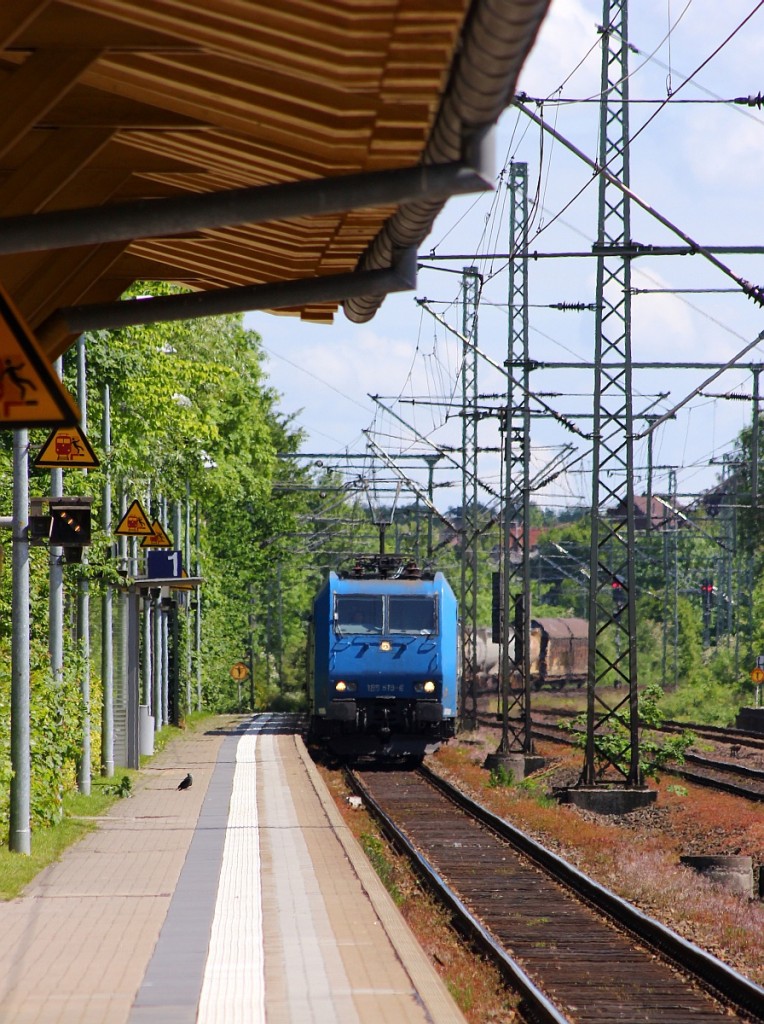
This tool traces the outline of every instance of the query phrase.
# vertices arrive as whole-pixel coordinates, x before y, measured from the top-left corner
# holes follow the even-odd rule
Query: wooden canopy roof
[[[198,312],[209,311],[202,299],[222,295],[235,308],[279,308],[316,321],[330,320],[340,300],[351,319],[369,319],[388,287],[382,281],[346,287],[356,274],[389,270],[400,252],[421,243],[448,193],[482,186],[454,175],[433,190],[430,178],[388,187],[389,171],[460,162],[469,169],[468,146],[506,107],[549,0],[190,0],[3,0],[0,17],[0,281],[51,357],[61,354],[87,322],[107,326],[120,294],[136,279],[179,282],[199,294]],[[348,181],[327,200],[327,186],[341,175]],[[337,287],[314,290],[316,280],[337,277]],[[272,187],[302,183],[301,199],[295,206],[293,190]],[[90,321],[66,312],[91,309]],[[260,202],[259,214],[248,213],[248,201]],[[268,285],[287,286],[281,298]],[[310,288],[293,291],[294,282],[307,282]]]

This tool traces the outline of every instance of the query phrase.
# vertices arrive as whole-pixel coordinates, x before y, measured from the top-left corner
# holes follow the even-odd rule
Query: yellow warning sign
[[[170,588],[174,590],[191,590],[195,589],[195,583],[190,583],[179,582],[177,583],[170,584]],[[188,572],[182,568],[181,571],[181,579],[189,579]]]
[[[77,427],[55,428],[46,440],[40,453],[34,461],[34,467],[39,468],[56,468],[65,466],[89,469],[97,467],[100,463],[84,433]]]
[[[135,500],[128,509],[116,529],[114,534],[125,536],[148,536],[152,535],[153,531],[147,517],[138,500]]]
[[[145,536],[141,543],[141,547],[146,548],[153,548],[172,547],[172,544],[167,534],[157,518],[151,525],[152,535]]]
[[[764,682],[764,671],[761,667],[757,667],[750,671],[750,677],[753,683],[758,685]]]
[[[231,667],[230,672],[231,677],[236,681],[240,681],[246,678],[249,674],[249,668],[244,662],[237,662]]]
[[[0,428],[75,426],[80,421],[80,412],[72,397],[62,385],[52,365],[16,309],[4,289],[0,285]]]

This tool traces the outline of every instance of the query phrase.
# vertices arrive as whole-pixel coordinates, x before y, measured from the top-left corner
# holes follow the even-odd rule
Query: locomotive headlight
[[[335,684],[335,691],[339,693],[352,692],[356,690],[356,683],[351,681],[339,680]]]
[[[425,693],[434,693],[436,688],[435,683],[431,680],[429,680],[424,682],[423,688]]]

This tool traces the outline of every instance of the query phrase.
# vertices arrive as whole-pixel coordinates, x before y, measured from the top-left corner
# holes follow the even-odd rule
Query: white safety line
[[[359,1024],[352,989],[340,957],[323,897],[316,880],[315,869],[302,831],[287,777],[279,755],[276,736],[263,735],[260,748],[264,823],[267,822],[265,841],[273,844],[273,860],[282,868],[274,873],[275,902],[284,960],[289,969],[289,981],[286,993],[288,1019],[296,1024]]]
[[[257,735],[264,723],[258,721],[253,724],[237,744],[236,763],[216,905],[197,1018],[200,1024],[265,1024],[264,964],[259,830],[257,801],[256,756]]]

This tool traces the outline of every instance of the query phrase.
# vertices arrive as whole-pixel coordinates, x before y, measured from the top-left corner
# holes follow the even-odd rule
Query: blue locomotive
[[[395,554],[359,557],[350,571],[331,573],[314,601],[310,635],[309,693],[310,739],[328,745],[336,754],[352,757],[419,759],[454,734],[459,695],[458,612],[455,596],[442,573],[427,573]]]

